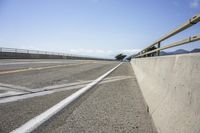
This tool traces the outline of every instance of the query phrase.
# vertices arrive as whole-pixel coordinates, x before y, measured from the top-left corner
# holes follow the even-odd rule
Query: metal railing
[[[56,52],[42,51],[38,50],[34,50],[22,49],[10,48],[0,47],[0,53],[17,53],[28,54],[32,54],[45,55],[49,55],[60,56],[64,56],[69,58],[80,59],[89,59],[104,60],[112,60],[114,59],[101,58],[97,57],[85,56],[81,55],[69,54]]]
[[[10,48],[0,47],[0,52],[5,52],[20,53],[34,54],[38,54],[51,55],[56,55],[71,56],[75,56],[77,55],[73,55],[64,53],[52,52],[46,51],[32,50],[24,49]]]
[[[187,38],[180,41],[178,41],[168,45],[161,48],[161,42],[181,32],[198,23],[199,21],[200,23],[200,12],[199,14],[193,17],[188,21],[182,25],[178,28],[169,33],[158,40],[152,44],[141,51],[132,58],[145,57],[158,56],[160,55],[160,51],[163,50],[174,47],[182,45],[193,42],[198,41],[200,40],[200,34],[198,35],[192,36]]]

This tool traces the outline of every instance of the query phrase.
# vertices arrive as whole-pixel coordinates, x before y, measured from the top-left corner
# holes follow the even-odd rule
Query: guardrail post
[[[157,56],[160,56],[160,51],[161,50],[157,51]],[[157,48],[160,48],[160,43],[162,42],[158,42],[158,44]]]

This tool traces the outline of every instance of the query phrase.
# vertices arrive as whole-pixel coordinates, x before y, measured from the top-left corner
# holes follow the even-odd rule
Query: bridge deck
[[[39,132],[84,132],[110,132],[108,133],[117,132],[128,132],[147,133],[151,133],[155,132],[151,119],[146,109],[145,104],[138,85],[134,74],[129,64],[124,64],[115,71],[108,77],[121,76],[126,76],[129,78],[122,80],[98,85],[76,102],[71,109],[66,109],[61,113],[53,120],[39,128]]]
[[[141,93],[134,74],[132,69],[129,63],[124,63],[110,75],[99,84],[93,88],[78,100],[51,119],[36,130],[36,132],[128,132],[147,133],[151,133],[155,132],[153,124],[145,105],[144,100]],[[98,62],[96,63],[89,66],[84,65],[82,66],[82,71],[72,74],[80,78],[75,86],[65,87],[62,91],[58,88],[52,88],[58,92],[48,94],[49,91],[41,92],[41,96],[30,96],[30,98],[23,99],[21,95],[22,100],[13,101],[9,102],[4,100],[4,101],[0,98],[0,120],[1,118],[0,127],[0,132],[9,132],[23,124],[29,120],[73,93],[86,84],[82,81],[79,81],[81,79],[87,81],[104,73],[112,67],[110,66],[115,66],[117,63],[108,63]],[[7,74],[7,83],[12,83],[19,85],[24,85],[22,76],[27,76],[32,72],[20,72],[21,78],[19,77],[20,82],[9,82],[8,77],[17,73]],[[32,83],[26,84],[27,89],[33,91],[38,89],[33,87],[35,86]],[[55,68],[47,70],[45,69],[41,71],[40,75],[43,76],[43,73],[56,70]],[[99,71],[93,74],[93,77],[89,70],[90,68],[91,72],[96,72],[92,69]],[[65,70],[60,69],[60,71],[64,71],[67,72],[67,69],[73,70],[70,67]],[[74,71],[80,69],[80,68],[73,67]],[[83,74],[89,78],[84,78],[83,75]],[[51,81],[43,80],[48,83]],[[74,78],[73,82],[77,81]],[[1,82],[4,82],[3,78]],[[62,78],[68,78],[67,76]],[[1,103],[2,101],[5,103]]]

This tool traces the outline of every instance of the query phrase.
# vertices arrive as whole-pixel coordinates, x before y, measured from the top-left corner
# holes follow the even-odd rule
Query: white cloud
[[[18,47],[20,48],[18,49],[23,49],[34,50],[41,49],[33,45],[22,45]]]
[[[77,55],[83,55],[95,57],[99,57],[112,58],[112,56],[111,56],[113,51],[108,50],[94,49],[72,49],[68,51],[67,52],[67,53]]]
[[[121,51],[123,52],[121,53],[128,54],[135,54],[141,51],[141,49],[126,49]]]
[[[73,49],[69,50],[70,53],[79,54],[93,54],[97,55],[106,54],[112,53],[112,51],[108,50],[94,49]]]
[[[138,53],[141,50],[139,49],[132,49],[116,50],[110,50],[94,49],[72,49],[68,51],[70,55],[71,54],[80,55],[84,55],[98,57],[113,58],[114,58],[114,56],[120,53],[127,54],[125,55],[130,55]]]
[[[200,0],[192,0],[190,4],[190,7],[193,8],[198,8],[200,5]]]

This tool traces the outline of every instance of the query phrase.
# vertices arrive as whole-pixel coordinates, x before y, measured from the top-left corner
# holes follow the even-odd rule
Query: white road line
[[[61,62],[11,62],[9,63],[0,63],[0,66],[13,65],[21,65],[34,64],[68,64],[71,63],[69,64],[75,63],[77,62],[63,62],[65,63]]]
[[[79,84],[71,86],[69,86],[61,88],[56,88],[44,91],[40,91],[35,93],[29,93],[21,95],[12,95],[11,97],[7,97],[0,99],[0,104],[6,103],[13,102],[26,99],[35,97],[47,95],[58,92],[70,90],[79,89],[85,86],[87,84],[85,83],[83,84]],[[106,80],[105,79],[101,82],[99,84],[109,83],[111,82],[115,82],[121,80],[127,79],[129,78],[133,78],[130,76],[123,76],[125,77],[118,76],[122,78],[110,78]]]
[[[112,72],[122,64],[121,62],[120,64],[115,67],[95,80],[87,85],[87,86],[79,90],[63,100],[58,103],[41,114],[33,118],[23,125],[16,129],[11,132],[12,133],[29,133],[33,131],[46,121],[56,114],[71,103],[77,99],[82,95],[88,91],[90,89],[97,84]]]
[[[66,64],[51,66],[53,65],[49,66],[45,66],[35,67],[24,68],[13,70],[2,71],[1,70],[0,75],[9,74],[22,72],[31,71],[37,71],[47,69],[57,68],[61,67],[65,67],[72,66],[80,65],[89,64],[86,62],[84,63],[71,64],[67,64],[66,66]]]
[[[66,88],[63,88],[55,90],[44,91],[35,93],[31,93],[23,95],[18,95],[5,98],[1,99],[0,100],[0,104],[9,103],[9,102],[13,102],[26,99],[36,97],[47,95],[52,94],[56,92],[59,92],[68,90],[79,89],[85,86],[85,84],[82,85],[74,86]]]
[[[6,97],[9,96],[16,95],[25,94],[22,92],[11,91],[7,91],[3,93],[0,93],[0,98]]]
[[[65,84],[56,85],[43,87],[44,88],[30,89],[34,92],[38,92],[52,90],[63,88],[68,87],[75,86],[88,83],[92,81],[83,81],[81,82],[76,82]]]
[[[32,90],[28,88],[20,86],[10,84],[0,83],[0,87],[4,87],[8,89],[9,90],[10,89],[14,91],[19,91],[28,92],[32,92]]]
[[[55,60],[57,61],[53,60],[49,61],[45,60],[47,61],[20,61],[10,60],[10,62],[2,61],[0,61],[0,66],[11,65],[22,65],[26,64],[24,65],[29,64],[68,64],[77,63],[84,62],[79,60],[75,61],[76,60],[71,61],[67,60],[69,61],[66,60],[62,61],[64,60],[60,61]],[[87,62],[89,62],[88,60]]]
[[[3,84],[4,85],[0,84],[0,99],[11,96],[20,95],[29,93],[29,92],[19,89],[15,89],[17,88],[13,89],[11,86],[13,85]]]
[[[35,97],[47,95],[52,94],[58,92],[70,90],[79,89],[85,86],[87,86],[85,85],[89,82],[82,84],[78,84],[70,86],[67,86],[59,88],[50,89],[50,90],[41,91],[33,93],[29,93],[21,95],[22,94],[18,95],[12,95],[9,97],[7,97],[0,99],[0,104],[6,103],[13,102],[26,99]],[[98,84],[101,84],[107,83],[114,82],[121,80],[132,78],[131,76],[116,76],[116,78],[112,77],[110,78],[106,78],[107,80],[104,79],[103,81]]]
[[[24,99],[32,98],[33,97],[42,96],[54,93],[53,91],[46,91],[38,93],[33,93],[21,96],[16,96],[5,98],[1,100],[0,99],[0,104],[5,103],[13,102],[16,101]]]
[[[43,91],[52,90],[61,88],[73,86],[84,84],[86,84],[91,82],[94,80],[89,80],[85,81],[74,82],[66,84],[61,84],[50,86],[48,86],[40,88],[35,89],[31,89],[32,92],[36,92]],[[106,80],[117,79],[126,77],[128,76],[114,76],[116,77],[111,77],[103,79]]]

